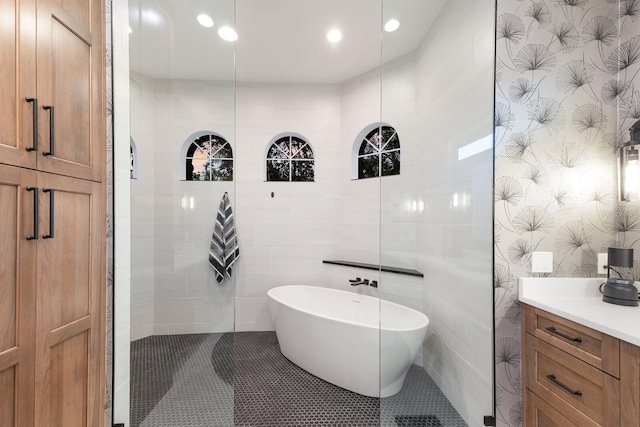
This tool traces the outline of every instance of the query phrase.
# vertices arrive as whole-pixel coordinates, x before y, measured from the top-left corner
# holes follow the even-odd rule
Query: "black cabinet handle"
[[[42,192],[49,193],[49,233],[42,236],[44,240],[45,239],[54,238],[54,190],[45,188]]]
[[[582,392],[578,390],[574,390],[557,380],[556,376],[554,374],[550,374],[546,376],[548,379],[568,392],[573,395],[578,396],[582,396]]]
[[[25,188],[28,191],[33,191],[33,205],[34,203],[33,212],[33,234],[26,237],[26,240],[38,240],[38,187],[33,187],[29,186]]]
[[[33,142],[31,147],[26,147],[26,151],[36,151],[38,148],[38,102],[37,98],[26,98],[26,102],[33,103],[33,125],[32,123],[33,129]]]
[[[42,107],[44,110],[48,110],[50,115],[49,128],[50,136],[49,151],[47,151],[43,152],[43,155],[47,156],[54,155],[54,132],[55,128],[54,115],[54,108],[55,107],[46,105]]]
[[[579,337],[573,337],[563,333],[557,330],[556,328],[552,326],[553,327],[548,327],[545,329],[568,340],[574,342],[578,342],[579,344],[583,340]]]

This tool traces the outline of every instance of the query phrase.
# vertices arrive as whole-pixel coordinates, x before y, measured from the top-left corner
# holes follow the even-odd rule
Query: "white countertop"
[[[635,345],[640,346],[640,307],[631,307],[615,305],[602,301],[602,296],[599,291],[599,286],[607,279],[599,278],[519,278],[519,300],[522,302],[576,322]]]

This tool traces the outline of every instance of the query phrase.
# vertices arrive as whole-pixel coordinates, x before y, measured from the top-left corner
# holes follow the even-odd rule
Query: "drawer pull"
[[[563,333],[557,330],[556,328],[552,326],[553,327],[547,327],[546,329],[551,332],[564,338],[570,341],[579,343],[583,340],[579,337],[573,337]]]
[[[582,392],[578,390],[574,390],[557,380],[556,376],[554,374],[550,374],[546,376],[548,379],[562,388],[573,395],[578,396],[582,396]]]

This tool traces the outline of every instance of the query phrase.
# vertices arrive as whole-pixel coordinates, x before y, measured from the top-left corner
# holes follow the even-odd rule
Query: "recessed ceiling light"
[[[329,42],[334,43],[339,42],[342,38],[343,36],[341,32],[337,29],[332,29],[327,33],[326,37]]]
[[[201,14],[197,16],[197,20],[200,24],[201,25],[207,28],[213,27],[214,23],[214,22],[211,17],[205,14]]]
[[[235,41],[238,39],[238,35],[234,29],[228,26],[223,26],[218,30],[218,34],[223,40],[228,41]]]
[[[387,21],[384,26],[385,31],[390,32],[396,31],[399,28],[400,24],[398,20],[394,19],[391,19]]]

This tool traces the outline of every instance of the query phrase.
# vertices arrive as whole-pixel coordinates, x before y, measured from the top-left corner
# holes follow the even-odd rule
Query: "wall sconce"
[[[620,200],[625,201],[640,200],[640,158],[639,154],[640,142],[635,138],[635,134],[640,132],[640,119],[630,129],[630,141],[625,143],[620,147],[619,166],[619,176]]]

